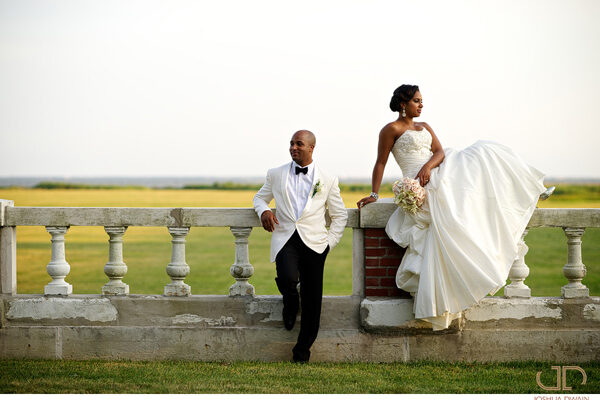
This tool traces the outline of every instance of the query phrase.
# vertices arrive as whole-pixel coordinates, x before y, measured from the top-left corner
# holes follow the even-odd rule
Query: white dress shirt
[[[296,218],[299,218],[305,207],[307,202],[313,185],[314,171],[314,162],[308,165],[308,170],[307,174],[300,173],[298,174],[295,173],[295,168],[301,166],[292,160],[291,169],[288,175],[287,186],[290,201],[296,215]]]

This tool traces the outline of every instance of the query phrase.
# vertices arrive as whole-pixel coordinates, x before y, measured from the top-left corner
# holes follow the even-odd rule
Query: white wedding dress
[[[399,208],[391,215],[386,227],[387,235],[401,246],[408,247],[396,275],[397,286],[413,295],[415,318],[430,321],[434,330],[445,329],[462,311],[505,285],[511,266],[517,255],[517,244],[536,206],[540,194],[545,191],[542,173],[526,164],[510,149],[495,142],[480,141],[461,151],[445,149],[445,158],[439,167],[432,169],[429,183],[425,186],[427,197],[422,209],[414,216]],[[424,129],[420,131],[408,130],[395,141],[392,152],[405,177],[415,178],[423,164],[431,158],[432,136]]]

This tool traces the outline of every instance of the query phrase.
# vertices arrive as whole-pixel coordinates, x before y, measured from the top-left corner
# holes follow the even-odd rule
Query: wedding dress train
[[[505,285],[512,264],[517,254],[517,244],[535,208],[540,194],[545,190],[542,173],[529,166],[510,149],[500,144],[487,141],[480,141],[461,151],[445,149],[445,159],[439,167],[432,169],[430,180],[426,186],[427,198],[421,210],[412,216],[399,207],[391,216],[386,227],[387,236],[407,249],[396,275],[396,286],[414,295],[414,317],[431,322],[434,330],[445,329],[458,314],[487,295],[494,293]],[[406,131],[394,144],[392,152],[405,177],[414,178],[424,163],[430,159],[432,138],[427,129]]]

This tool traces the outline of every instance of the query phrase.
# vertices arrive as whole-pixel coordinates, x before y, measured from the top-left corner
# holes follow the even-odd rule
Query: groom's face
[[[312,161],[312,155],[314,147],[310,135],[304,132],[300,131],[293,135],[290,141],[290,154],[293,160],[294,161],[301,166],[309,165]]]

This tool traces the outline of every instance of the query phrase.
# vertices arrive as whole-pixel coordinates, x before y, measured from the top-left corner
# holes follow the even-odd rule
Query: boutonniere
[[[320,180],[317,180],[317,181],[314,186],[313,189],[312,197],[314,197],[317,193],[321,191],[322,187]]]

